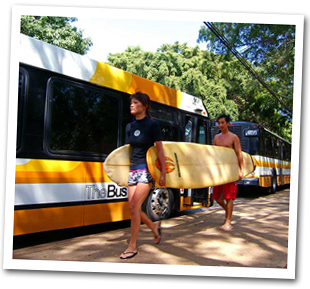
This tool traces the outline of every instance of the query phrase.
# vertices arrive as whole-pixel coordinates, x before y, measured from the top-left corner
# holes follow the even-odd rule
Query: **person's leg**
[[[231,222],[233,210],[233,202],[236,198],[237,190],[237,182],[233,182],[228,184],[223,185],[223,197],[226,202],[226,217],[224,225],[219,229],[228,230],[232,229],[232,227]]]
[[[141,213],[141,218],[142,222],[148,226],[150,228],[154,235],[154,241],[157,245],[160,241],[161,237],[159,233],[159,228],[160,222],[154,222],[150,219],[149,218],[142,210]]]
[[[141,222],[141,207],[150,190],[152,185],[151,183],[147,184],[141,183],[139,183],[135,186],[129,186],[128,189],[128,196],[129,208],[131,216],[131,238],[129,244],[127,248],[124,252],[133,252],[133,253],[137,252],[137,248],[136,244],[139,231]],[[121,256],[125,257],[126,254],[123,253]]]
[[[226,222],[227,216],[227,210],[225,201],[221,199],[217,199],[216,202],[224,209],[225,213],[225,219],[224,224]]]
[[[233,200],[231,199],[227,199],[226,202],[226,220],[224,224],[221,228],[221,229],[226,230],[230,230],[232,227],[231,223],[233,208]]]
[[[224,209],[225,213],[225,221],[226,219],[226,204],[224,200],[223,199],[223,185],[218,185],[220,186],[214,186],[213,189],[213,199],[216,200],[217,203]]]
[[[225,211],[226,213],[226,204],[224,200],[220,199],[216,199],[216,201]]]
[[[144,185],[148,185],[148,187],[142,197],[142,200],[140,208],[140,217],[141,221],[145,224],[150,228],[154,235],[154,241],[155,243],[159,243],[160,239],[160,236],[158,230],[159,226],[159,222],[155,222],[155,223],[141,210],[142,203],[143,203],[152,187],[152,183],[147,183],[149,184],[142,184]]]

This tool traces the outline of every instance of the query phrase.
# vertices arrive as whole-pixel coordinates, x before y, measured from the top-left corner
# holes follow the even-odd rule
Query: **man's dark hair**
[[[219,116],[218,115],[217,121],[219,121],[219,119],[224,118],[225,118],[226,123],[228,123],[230,121],[230,117],[228,115],[222,114]]]

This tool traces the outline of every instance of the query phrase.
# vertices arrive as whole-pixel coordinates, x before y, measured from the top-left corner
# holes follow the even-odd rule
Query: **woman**
[[[126,143],[131,145],[132,151],[130,170],[128,182],[128,196],[129,208],[131,216],[131,238],[128,247],[120,256],[121,259],[128,259],[133,257],[138,253],[136,243],[141,222],[145,223],[152,231],[154,235],[154,240],[155,244],[159,243],[161,239],[161,226],[160,222],[153,223],[141,209],[142,204],[146,198],[154,182],[147,168],[146,159],[146,154],[148,149],[155,144],[162,170],[160,180],[159,182],[160,186],[165,186],[166,178],[165,160],[163,151],[161,130],[159,124],[150,118],[149,110],[150,108],[150,100],[148,95],[138,92],[130,97],[130,113],[135,116],[135,121],[134,121],[126,125]]]

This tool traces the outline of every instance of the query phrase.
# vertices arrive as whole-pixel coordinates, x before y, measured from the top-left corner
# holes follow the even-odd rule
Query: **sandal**
[[[128,259],[132,258],[138,254],[138,252],[123,252],[122,254],[126,255],[127,254],[131,254],[127,256],[120,256],[120,259]]]

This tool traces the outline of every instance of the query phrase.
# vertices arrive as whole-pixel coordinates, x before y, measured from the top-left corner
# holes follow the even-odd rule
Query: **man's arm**
[[[243,167],[244,169],[243,162],[243,158],[241,146],[240,140],[238,136],[236,134],[234,137],[234,149],[237,156],[239,167],[239,179],[240,181],[243,177]]]
[[[213,145],[217,145],[217,134],[214,138],[213,143]]]

